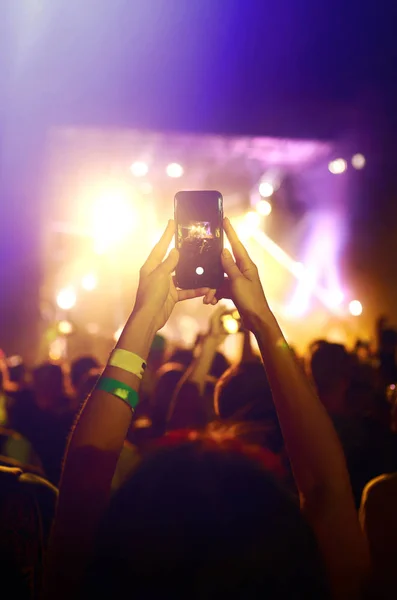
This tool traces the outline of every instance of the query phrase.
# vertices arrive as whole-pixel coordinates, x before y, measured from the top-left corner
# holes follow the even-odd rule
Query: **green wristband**
[[[115,379],[103,377],[99,379],[98,389],[109,393],[117,397],[127,403],[134,411],[139,401],[138,393],[132,388],[126,384]]]

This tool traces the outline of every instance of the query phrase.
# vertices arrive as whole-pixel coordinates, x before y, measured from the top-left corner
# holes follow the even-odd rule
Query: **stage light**
[[[337,289],[330,292],[329,293],[329,299],[330,305],[336,306],[340,306],[342,303],[344,299],[344,294],[341,290]]]
[[[172,163],[167,166],[166,171],[167,175],[172,178],[179,178],[183,175],[184,171],[183,167],[180,164],[176,163]]]
[[[262,181],[259,186],[259,191],[260,195],[264,198],[267,198],[272,196],[274,192],[274,187],[272,183],[268,181]]]
[[[135,177],[143,177],[147,174],[149,170],[149,167],[146,162],[138,161],[136,162],[135,162],[131,165],[130,169],[132,173]]]
[[[103,254],[112,247],[118,245],[131,235],[137,226],[138,218],[127,192],[120,190],[114,190],[106,193],[94,206],[93,223],[93,227],[94,249],[97,254]]]
[[[73,326],[71,322],[67,320],[61,320],[58,324],[58,330],[59,334],[64,335],[68,335],[72,334],[73,330]]]
[[[256,209],[259,214],[263,216],[269,216],[272,211],[272,205],[267,200],[261,199],[256,205]]]
[[[97,286],[97,278],[95,274],[93,273],[87,273],[82,279],[82,286],[84,290],[89,291],[93,291]]]
[[[236,334],[239,330],[239,324],[237,320],[231,315],[230,314],[228,315],[224,315],[222,318],[222,323],[225,330],[228,334]]]
[[[124,328],[123,326],[120,326],[116,331],[113,336],[114,341],[117,342],[118,342],[120,338]]]
[[[50,344],[49,351],[49,358],[54,361],[58,361],[63,358],[66,354],[66,339],[63,337],[58,337]]]
[[[346,161],[342,158],[338,158],[329,162],[328,167],[329,171],[333,174],[341,174],[346,171],[347,167],[347,165]]]
[[[366,160],[364,155],[360,153],[358,153],[352,156],[351,163],[352,165],[355,169],[360,170],[364,168],[366,163]]]
[[[260,216],[257,212],[251,211],[250,211],[246,213],[244,218],[245,224],[249,227],[253,229],[257,229],[260,225]]]
[[[63,310],[70,310],[75,306],[77,298],[75,291],[73,287],[66,287],[59,291],[56,300],[58,307]]]
[[[359,316],[362,314],[363,308],[361,302],[357,300],[354,300],[349,303],[349,312],[350,312],[352,316]]]

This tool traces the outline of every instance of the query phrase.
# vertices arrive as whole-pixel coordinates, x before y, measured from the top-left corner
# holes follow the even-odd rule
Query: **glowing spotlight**
[[[94,249],[97,254],[104,254],[106,251],[122,242],[132,234],[138,223],[137,215],[127,194],[121,190],[115,190],[104,195],[97,203],[94,208],[93,221],[93,227]]]
[[[339,289],[337,289],[330,292],[329,293],[329,304],[336,307],[341,305],[344,299],[344,293]]]
[[[239,330],[239,324],[237,319],[235,318],[230,314],[227,314],[222,317],[222,323],[226,333],[231,334],[236,334]]]
[[[347,168],[347,164],[345,160],[343,158],[339,158],[329,162],[328,167],[329,171],[333,174],[341,174],[345,172]]]
[[[63,336],[55,339],[50,345],[49,350],[49,358],[54,361],[57,361],[61,359],[66,356],[66,340]]]
[[[58,324],[58,330],[59,334],[64,335],[68,335],[72,334],[73,330],[73,326],[71,322],[67,320],[61,320]]]
[[[274,187],[272,183],[268,181],[262,181],[259,186],[259,191],[260,195],[264,198],[267,198],[272,196],[274,192]]]
[[[267,200],[261,199],[256,205],[256,211],[262,216],[269,216],[272,211],[272,205]]]
[[[352,156],[351,163],[352,165],[355,169],[360,170],[364,168],[366,163],[366,159],[364,155],[360,153],[358,153]]]
[[[114,341],[117,342],[118,342],[120,338],[124,328],[123,326],[120,326],[116,331],[113,336]]]
[[[354,300],[349,303],[349,310],[352,316],[359,316],[362,314],[363,308],[361,302],[357,300]]]
[[[93,291],[97,286],[97,278],[95,274],[93,273],[87,273],[82,279],[82,286],[84,290],[89,291]]]
[[[58,307],[63,310],[70,310],[75,306],[77,298],[75,291],[73,287],[66,287],[61,290],[58,294],[56,300]]]
[[[260,216],[257,212],[251,211],[247,213],[246,214],[244,218],[245,224],[249,227],[253,229],[257,229],[260,225]]]
[[[136,162],[135,162],[131,165],[130,169],[132,173],[135,177],[143,177],[148,174],[149,168],[149,167],[146,162],[138,161]]]
[[[166,171],[167,175],[172,178],[179,178],[183,175],[184,171],[183,167],[180,164],[176,163],[172,163],[167,166]]]

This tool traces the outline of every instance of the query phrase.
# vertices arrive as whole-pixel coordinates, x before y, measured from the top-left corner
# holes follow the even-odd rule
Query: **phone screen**
[[[192,191],[190,192],[178,192],[175,197],[176,247],[180,253],[180,257],[176,272],[176,282],[178,287],[185,289],[200,287],[207,287],[216,288],[220,286],[224,276],[221,261],[221,254],[223,247],[223,197],[218,191]]]

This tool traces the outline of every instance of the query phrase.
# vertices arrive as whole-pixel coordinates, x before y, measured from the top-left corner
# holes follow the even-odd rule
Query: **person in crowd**
[[[98,361],[95,357],[88,355],[84,356],[81,356],[72,362],[70,370],[70,379],[74,394],[74,404],[73,408],[77,410],[80,401],[84,396],[82,388],[91,370],[100,369],[100,365]]]
[[[360,597],[367,580],[369,565],[368,547],[360,528],[342,448],[328,415],[293,356],[267,303],[256,267],[226,218],[224,228],[233,249],[234,258],[228,250],[222,251],[222,265],[228,277],[221,290],[177,290],[171,277],[180,256],[176,248],[163,260],[176,229],[172,220],[141,270],[135,306],[98,384],[81,411],[67,450],[47,567],[46,598],[74,598],[92,593],[98,598],[130,594],[134,597],[233,598],[328,598],[352,600]],[[144,456],[139,467],[109,505],[110,487],[120,452],[131,421],[144,365],[156,332],[164,326],[177,302],[202,295],[207,305],[223,296],[232,298],[247,328],[253,332],[258,342],[300,498],[300,505],[280,486],[262,461],[240,447],[239,441],[219,442],[191,431],[184,441],[166,443],[152,454]]]
[[[391,600],[396,597],[397,583],[397,573],[396,569],[397,555],[397,520],[396,516],[397,496],[397,472],[382,475],[369,482],[363,493],[360,509],[360,522],[368,540],[374,572],[374,587],[376,591],[376,597],[380,600]]]
[[[319,397],[331,417],[344,449],[357,508],[359,507],[364,486],[374,477],[397,469],[397,450],[395,438],[383,423],[374,418],[374,410],[367,411],[368,407],[374,406],[378,400],[377,394],[365,370],[364,377],[362,373],[366,366],[357,364],[353,356],[341,345],[321,341],[314,349],[311,359],[311,371]]]
[[[45,363],[33,370],[33,387],[29,390],[22,390],[20,396],[16,394],[11,415],[11,426],[31,443],[41,462],[46,476],[53,484],[58,485],[61,471],[62,460],[66,445],[67,438],[74,420],[74,413],[69,410],[69,400],[64,393],[64,378],[62,369],[59,365],[51,363]]]
[[[384,387],[397,382],[397,331],[393,328],[387,326],[387,319],[384,317],[380,317],[377,322],[378,353],[379,361],[379,369]]]

